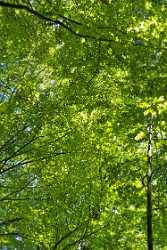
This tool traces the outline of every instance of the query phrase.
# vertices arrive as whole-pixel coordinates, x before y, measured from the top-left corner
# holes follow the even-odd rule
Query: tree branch
[[[2,7],[18,9],[23,10],[39,18],[40,19],[45,21],[52,25],[59,25],[61,26],[76,36],[82,38],[86,38],[99,41],[104,41],[118,43],[112,39],[105,37],[97,37],[92,35],[79,33],[79,32],[72,29],[69,25],[69,23],[74,23],[78,25],[83,25],[80,23],[65,17],[57,13],[56,15],[59,17],[63,18],[66,22],[67,20],[66,24],[64,23],[60,20],[55,20],[49,17],[45,16],[37,11],[28,7],[28,6],[20,4],[14,4],[1,1],[0,2],[0,6]]]
[[[25,5],[19,4],[15,4],[7,2],[0,1],[0,6],[4,7],[17,9],[24,10],[36,16],[41,19],[46,20],[44,21],[54,22],[52,23],[56,22],[54,21],[59,22],[58,20],[54,20],[50,18],[43,15],[37,11],[32,8],[32,5],[31,8]],[[83,25],[80,22],[73,20],[62,15],[58,13],[56,13],[57,16],[61,18],[62,18],[68,22],[73,23],[79,25]],[[61,22],[60,23],[61,25]]]
[[[19,218],[15,218],[4,221],[2,221],[0,222],[0,226],[9,225],[13,223],[17,222],[24,219],[23,217]]]
[[[62,250],[64,250],[68,249],[72,246],[76,245],[76,244],[81,242],[81,240],[86,239],[88,239],[90,236],[95,234],[101,230],[108,226],[108,224],[103,226],[102,227],[97,229],[98,230],[95,230],[86,235],[86,233],[83,234],[85,235],[83,235],[78,239],[66,245]]]
[[[77,230],[83,226],[82,224],[76,227],[72,230],[68,232],[68,233],[61,237],[62,238],[58,241],[56,243],[53,248],[53,250],[55,250],[58,246],[59,244],[60,246],[60,243],[70,236],[72,234],[77,231]]]
[[[51,158],[59,155],[63,155],[71,153],[72,152],[59,152],[61,153],[56,152],[58,153],[48,154],[47,154],[43,157],[42,157],[35,159],[28,160],[28,158],[26,161],[26,159],[19,162],[18,163],[11,166],[5,169],[2,169],[0,173],[0,175],[1,175],[11,170],[12,170],[18,166],[28,165],[28,164],[41,161],[50,159]]]

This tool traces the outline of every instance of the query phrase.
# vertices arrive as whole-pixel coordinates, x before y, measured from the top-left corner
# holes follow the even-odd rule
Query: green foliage
[[[146,189],[148,129],[151,116],[153,120],[153,179],[152,183],[153,195],[153,222],[155,247],[163,250],[167,246],[165,221],[166,215],[166,129],[166,115],[167,107],[166,92],[167,40],[166,3],[156,4],[152,1],[106,1],[102,0],[64,1],[18,1],[0,1],[0,49],[1,53],[0,72],[0,130],[0,202],[0,247],[10,249],[78,249],[85,245],[90,249],[106,250],[119,249],[136,249],[141,250],[146,248]]]

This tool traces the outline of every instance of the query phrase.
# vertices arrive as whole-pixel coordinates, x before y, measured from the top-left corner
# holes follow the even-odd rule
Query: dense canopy
[[[55,0],[0,0],[0,7],[0,132],[0,246],[2,250],[8,249],[43,250],[47,249],[72,250],[122,250],[167,249],[166,226],[167,210],[166,202],[167,198],[167,123],[167,0],[143,0],[139,1],[121,0]]]

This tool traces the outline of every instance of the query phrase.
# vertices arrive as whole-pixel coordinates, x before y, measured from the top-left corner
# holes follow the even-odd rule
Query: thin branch
[[[2,221],[0,222],[0,226],[9,225],[13,223],[17,222],[24,219],[25,218],[21,217],[19,218],[15,218],[4,221]]]
[[[52,19],[41,14],[37,11],[32,8],[32,4],[29,8],[27,5],[17,4],[15,4],[7,2],[0,1],[0,6],[10,8],[19,9],[24,10],[40,18],[41,19],[46,20],[44,21],[53,22],[54,24],[55,20]],[[62,18],[67,21],[71,23],[72,23],[79,25],[83,25],[80,22],[73,20],[62,15],[58,13],[54,13],[59,17]],[[62,23],[58,20],[55,21],[60,23],[58,24],[60,24]]]
[[[61,237],[62,238],[58,241],[56,243],[52,249],[55,250],[58,246],[59,245],[60,245],[62,241],[63,241],[67,238],[72,234],[77,231],[77,230],[83,226],[82,224],[76,227],[72,230],[68,232],[68,233]]]
[[[35,180],[35,177],[34,180],[31,180],[24,184],[24,186],[20,187],[20,188],[9,193],[0,199],[0,201],[5,201],[14,200],[18,200],[18,198],[8,198],[12,195],[17,195],[18,194],[27,188],[27,187],[31,182]]]
[[[16,232],[11,232],[9,233],[0,233],[0,237],[9,236],[16,236],[20,235]]]
[[[31,143],[40,138],[44,136],[37,136],[39,137],[33,136],[33,138],[31,138],[28,142],[21,146],[18,150],[14,151],[11,155],[4,159],[0,161],[1,162],[5,164],[5,163],[14,157],[18,156],[19,154],[20,156],[20,151],[24,149],[26,147],[30,145]]]
[[[47,154],[43,157],[42,157],[35,159],[27,160],[23,160],[20,162],[16,164],[11,166],[11,167],[1,170],[0,174],[2,175],[3,174],[11,170],[12,170],[18,166],[19,166],[23,167],[21,166],[26,165],[32,163],[41,161],[50,159],[51,158],[59,155],[63,155],[71,153],[72,152],[59,152],[61,153]]]
[[[27,125],[27,124],[22,127],[24,128],[22,128],[19,130],[19,129],[13,134],[9,137],[9,139],[4,142],[0,147],[0,151],[1,153],[3,149],[4,150],[7,146],[8,147],[9,144],[14,144],[12,143],[16,142],[18,134],[20,132],[24,131],[25,128],[26,130]]]
[[[25,5],[19,4],[14,4],[6,2],[0,1],[0,7],[12,8],[17,9],[23,10],[33,15],[38,17],[38,18],[47,22],[52,25],[59,25],[64,28],[77,37],[99,41],[110,42],[117,44],[125,45],[125,42],[121,41],[122,42],[118,42],[113,39],[106,37],[97,36],[88,34],[84,34],[72,29],[69,25],[69,24],[74,23],[78,25],[82,25],[82,24],[78,22],[68,18],[58,13],[55,14],[59,17],[60,17],[66,21],[66,23],[62,23],[64,22],[60,20],[56,20],[49,17],[45,16],[37,11]],[[146,49],[150,48],[153,49],[157,49],[166,51],[167,49],[167,48],[158,47],[154,47],[147,45],[137,45],[133,43],[132,42],[131,40],[127,40],[127,42],[128,42],[134,46],[139,46]]]
[[[37,11],[28,7],[28,6],[20,4],[14,4],[1,1],[0,2],[0,6],[3,7],[18,9],[23,10],[39,18],[40,19],[45,21],[52,25],[59,25],[61,26],[76,36],[82,38],[86,38],[94,40],[103,41],[118,43],[112,39],[105,37],[97,37],[92,35],[80,33],[79,32],[72,29],[68,24],[69,23],[64,23],[60,20],[56,20],[49,17],[43,15]],[[76,24],[81,25],[81,23],[79,23],[70,19],[67,18],[59,14],[56,15],[58,16],[69,22],[72,22]]]
[[[93,230],[95,231],[91,232],[88,234],[87,235],[85,234],[78,239],[71,243],[70,243],[63,248],[62,250],[70,249],[68,248],[75,245],[78,243],[80,243],[81,240],[89,238],[90,236],[95,234],[101,230],[108,226],[108,224],[103,226],[102,227],[97,229],[98,230]]]

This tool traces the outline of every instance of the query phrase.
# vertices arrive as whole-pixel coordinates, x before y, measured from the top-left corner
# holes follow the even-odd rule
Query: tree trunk
[[[147,186],[147,247],[148,245],[147,249],[149,250],[153,250],[153,236],[152,219],[152,188],[151,181],[152,180],[148,181]]]
[[[153,233],[152,216],[152,212],[153,214],[152,207],[152,176],[153,172],[152,165],[152,124],[150,124],[148,128],[149,138],[147,152],[147,160],[148,164],[147,177],[147,249],[149,250],[153,250]]]

